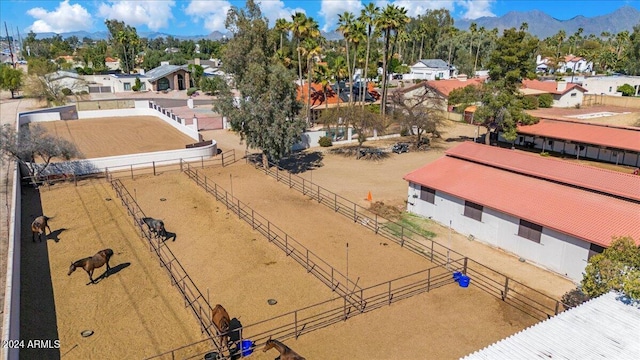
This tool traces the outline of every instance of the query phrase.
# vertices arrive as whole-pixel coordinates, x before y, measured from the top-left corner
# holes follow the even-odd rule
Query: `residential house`
[[[410,73],[403,76],[403,79],[425,79],[423,80],[449,79],[457,75],[457,69],[440,59],[422,59],[410,67]]]
[[[444,80],[435,80],[423,81],[419,83],[408,86],[398,88],[393,92],[399,92],[404,94],[405,98],[413,98],[422,96],[427,89],[432,91],[445,100],[447,100],[451,92],[456,89],[460,89],[469,86],[478,86],[482,84],[486,81],[486,78],[477,78],[467,79],[466,75],[462,74],[455,78]],[[442,111],[448,111],[453,109],[452,107],[447,105],[447,101],[444,101]]]
[[[67,71],[56,71],[56,72],[44,75],[47,81],[59,88],[66,88],[70,90],[75,93],[83,91],[88,91],[87,82],[81,76],[76,73]]]
[[[568,83],[565,81],[545,81],[524,79],[520,90],[524,95],[533,96],[538,96],[542,94],[551,94],[553,98],[553,107],[572,107],[581,105],[584,97],[584,94],[587,90],[578,84],[572,83]]]
[[[323,91],[321,83],[311,83],[311,95],[309,98],[309,89],[308,84],[304,83],[303,85],[298,87],[297,94],[297,99],[304,104],[309,103],[311,108],[311,121],[316,122],[319,118],[322,111],[328,108],[333,108],[346,105],[349,101],[351,93],[353,94],[355,103],[359,103],[359,96],[360,86],[364,87],[364,83],[355,83],[352,93],[344,82],[339,82],[329,86]],[[367,83],[367,90],[364,95],[365,103],[373,103],[379,100],[380,96],[374,88],[374,84],[370,82]]]
[[[631,85],[635,90],[635,96],[640,96],[640,76],[632,76],[616,75],[614,76],[599,76],[587,77],[582,80],[582,87],[589,91],[590,94],[620,96],[623,94],[617,91],[618,87],[627,84]]]
[[[185,90],[191,86],[190,73],[186,65],[167,65],[165,64],[151,70],[146,73],[145,76],[150,85],[150,90],[156,91],[173,90]]]
[[[624,295],[612,291],[591,300],[523,330],[485,348],[463,357],[461,360],[509,359],[640,359],[640,344],[635,336],[624,336],[628,334],[640,334],[640,306]]]
[[[469,142],[465,142],[445,152],[443,157],[406,175],[404,179],[409,182],[407,211],[431,219],[469,237],[502,249],[569,278],[576,282],[580,281],[589,258],[611,245],[613,236],[630,236],[640,244],[640,197],[639,176],[602,169],[519,151]]]
[[[105,60],[105,65],[108,70],[114,71],[120,69],[120,63],[119,59],[110,57],[106,57]]]
[[[593,68],[593,63],[585,58],[583,57],[571,55],[566,55],[563,61],[558,64],[557,72],[564,73],[569,73],[567,72],[576,73],[580,73],[591,72]]]
[[[547,152],[554,152],[565,155],[636,167],[640,167],[640,128],[634,127],[622,127],[603,124],[587,123],[578,121],[541,119],[538,123],[531,125],[518,125],[517,130],[518,136],[513,144]]]

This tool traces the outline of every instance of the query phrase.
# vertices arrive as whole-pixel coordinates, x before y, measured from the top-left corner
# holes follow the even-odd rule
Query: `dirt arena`
[[[38,123],[49,132],[74,143],[85,158],[92,158],[176,149],[180,149],[197,141],[182,133],[158,118],[150,116],[134,116],[125,118],[119,117],[43,122]]]
[[[40,194],[32,189],[24,189],[22,213],[22,254],[21,339],[60,339],[60,350],[25,350],[21,352],[21,359],[54,359],[58,358],[81,359],[138,359],[150,356],[202,339],[198,324],[176,289],[171,286],[169,278],[139,237],[128,215],[105,180],[81,181],[77,187],[72,184],[55,185],[48,190],[43,187]],[[94,285],[88,285],[89,279],[85,271],[80,268],[67,277],[70,262],[92,255],[104,248],[111,248],[114,252],[111,262],[111,275]],[[42,213],[54,217],[49,221],[52,232],[47,241],[32,243],[29,221]],[[94,271],[94,280],[107,270],[104,266]],[[93,330],[94,334],[86,339],[81,336],[82,330]]]

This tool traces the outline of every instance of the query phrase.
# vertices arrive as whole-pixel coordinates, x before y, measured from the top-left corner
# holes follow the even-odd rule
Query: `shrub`
[[[543,94],[538,97],[538,106],[541,108],[549,108],[552,106],[553,102],[553,96],[550,94]]]
[[[569,291],[562,296],[561,301],[567,309],[572,308],[581,304],[590,299],[589,296],[582,292],[580,288],[576,288]]]
[[[537,109],[539,105],[539,102],[537,97],[533,96],[524,96],[522,100],[522,105],[525,110],[530,110]]]
[[[332,142],[331,138],[327,136],[322,136],[324,137],[320,137],[318,142],[321,147],[328,147],[332,146]]]
[[[73,94],[72,90],[68,88],[64,88],[60,91],[66,96],[68,96]]]
[[[192,95],[197,91],[200,89],[196,87],[192,87],[187,90],[187,96],[191,96]]]
[[[540,156],[547,157],[551,155],[547,152],[542,152],[541,151]]]
[[[141,81],[139,77],[136,77],[135,83],[133,87],[132,85],[132,90],[136,92],[140,90],[142,85]]]
[[[404,137],[409,135],[410,133],[408,128],[404,127],[403,127],[400,132],[400,136]]]
[[[622,96],[633,96],[635,95],[635,91],[634,87],[630,85],[625,83],[624,85],[620,86],[617,88],[617,92],[621,92],[622,94]]]

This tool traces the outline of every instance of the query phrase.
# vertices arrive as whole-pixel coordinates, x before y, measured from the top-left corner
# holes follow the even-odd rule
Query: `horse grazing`
[[[86,271],[89,276],[91,283],[96,283],[92,277],[94,269],[101,267],[106,264],[107,269],[104,274],[107,276],[110,269],[109,261],[113,253],[113,249],[104,249],[92,256],[81,259],[74,262],[70,265],[68,275],[71,275],[78,267],[82,268]]]
[[[212,322],[216,328],[218,332],[220,338],[221,344],[229,349],[230,335],[229,333],[230,329],[230,318],[225,308],[221,305],[217,304],[212,311]]]
[[[286,360],[306,360],[305,358],[298,354],[286,345],[277,340],[269,339],[265,344],[263,351],[264,353],[270,349],[274,348],[281,354],[275,359]]]
[[[161,220],[148,217],[145,217],[141,219],[141,224],[143,223],[147,225],[150,231],[155,234],[155,238],[164,237],[164,239],[167,239],[167,233],[165,229],[164,222]],[[174,240],[175,242],[175,237]]]
[[[51,234],[51,230],[48,224],[48,220],[52,218],[43,215],[38,217],[31,223],[32,237],[32,241],[35,242],[35,234],[37,233],[41,243],[43,234],[44,234],[45,240],[47,235],[45,229],[48,229]]]

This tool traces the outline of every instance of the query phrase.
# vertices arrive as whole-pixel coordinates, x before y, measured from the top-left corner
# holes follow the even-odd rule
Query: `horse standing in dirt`
[[[286,360],[306,360],[305,358],[298,354],[286,345],[277,340],[269,339],[265,344],[263,351],[264,353],[270,349],[274,348],[281,354],[275,359]]]
[[[51,230],[48,224],[48,220],[52,218],[43,215],[38,217],[31,223],[32,237],[32,241],[35,242],[35,236],[37,232],[40,242],[42,242],[42,236],[44,235],[46,241],[46,229],[48,229],[51,234]]]
[[[68,275],[70,275],[78,268],[82,268],[86,271],[89,276],[91,283],[96,284],[92,276],[94,269],[101,267],[106,264],[107,269],[103,275],[108,276],[109,271],[111,268],[109,264],[109,260],[113,254],[113,249],[104,249],[92,256],[81,259],[74,262],[70,265]]]
[[[143,223],[147,225],[150,231],[155,234],[155,238],[158,238],[162,236],[166,241],[167,237],[167,233],[165,229],[164,222],[161,220],[148,217],[145,217],[141,219],[141,224]],[[175,242],[175,237],[174,240]]]
[[[222,346],[226,346],[229,350],[230,334],[230,318],[225,308],[221,305],[217,304],[212,311],[212,322],[216,328],[218,332]]]

